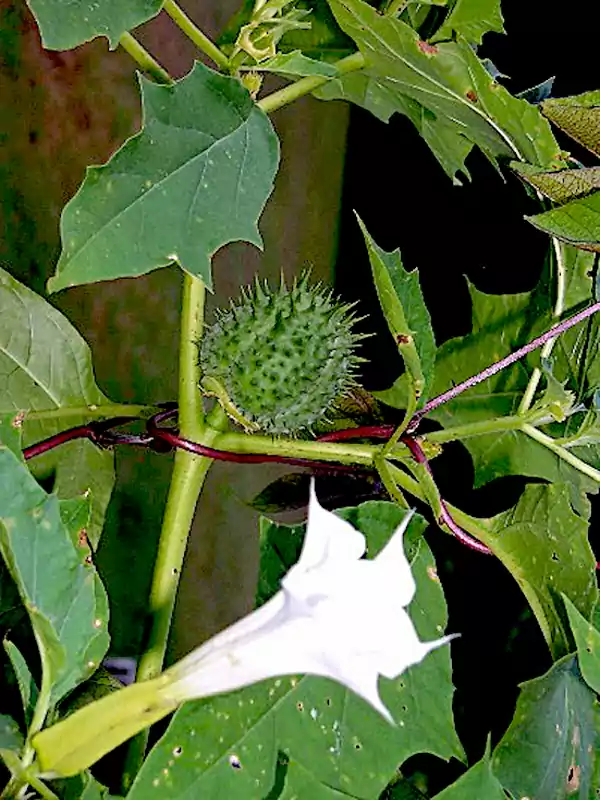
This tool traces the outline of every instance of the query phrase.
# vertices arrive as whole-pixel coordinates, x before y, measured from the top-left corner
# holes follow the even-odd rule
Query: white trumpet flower
[[[74,776],[134,734],[168,714],[185,701],[225,693],[271,677],[304,673],[334,679],[362,697],[390,722],[394,719],[378,695],[378,676],[394,678],[454,637],[450,636],[422,643],[406,610],[415,593],[415,584],[403,546],[403,536],[412,515],[408,514],[380,553],[372,560],[363,559],[366,538],[348,523],[320,506],[312,486],[307,529],[300,558],[281,581],[281,589],[260,608],[224,630],[154,679],[137,683],[82,708],[34,737],[33,742],[41,769],[50,776]]]
[[[414,596],[416,587],[403,546],[403,536],[412,515],[408,514],[382,551],[372,560],[363,559],[366,538],[351,525],[320,506],[312,485],[306,534],[300,558],[282,580],[280,591],[261,607],[211,639],[168,670],[163,676],[171,679],[162,691],[173,703],[227,692],[271,677],[301,673],[327,677],[337,681],[365,699],[391,723],[392,717],[379,696],[378,677],[396,678],[410,666],[419,662],[432,650],[448,642],[452,636],[421,643],[406,609]]]

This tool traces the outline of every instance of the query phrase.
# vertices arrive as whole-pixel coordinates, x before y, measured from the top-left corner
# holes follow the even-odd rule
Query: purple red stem
[[[466,390],[480,383],[521,359],[528,354],[562,333],[600,310],[600,302],[597,302],[554,326],[522,347],[478,373],[428,401],[420,410],[416,412],[407,428],[407,432],[413,433],[416,429],[423,416],[443,404],[451,400]]]
[[[440,497],[440,518],[439,523],[444,524],[453,534],[456,538],[468,547],[481,553],[491,555],[492,551],[484,544],[466,532],[456,523],[451,514],[445,501]],[[409,435],[402,437],[401,441],[405,444],[410,451],[415,461],[424,465],[428,472],[433,478],[433,474],[428,460],[417,438]]]
[[[357,467],[350,465],[319,463],[311,459],[298,458],[274,455],[245,453],[237,453],[215,449],[198,443],[179,436],[177,432],[159,427],[160,423],[176,415],[178,409],[169,409],[155,415],[147,421],[147,431],[155,438],[163,441],[174,447],[182,449],[192,453],[213,459],[239,463],[285,463],[291,465],[315,468],[319,466],[337,471],[356,472]]]
[[[85,425],[70,428],[23,449],[23,455],[26,460],[42,455],[58,446],[77,439],[86,438],[98,446],[105,447],[118,443],[137,444],[147,446],[147,442],[139,441],[135,435],[119,434],[111,432],[112,428],[136,421],[138,417],[116,417],[105,420],[89,423]]]
[[[42,454],[61,444],[80,438],[87,438],[99,446],[109,446],[120,443],[132,444],[151,447],[158,450],[174,447],[214,459],[240,463],[284,463],[296,466],[330,469],[337,471],[356,472],[357,466],[326,463],[319,466],[314,460],[274,455],[228,452],[205,446],[180,436],[173,430],[161,428],[160,423],[175,416],[177,408],[170,408],[155,415],[147,421],[147,435],[125,434],[113,432],[112,428],[132,422],[137,418],[120,417],[71,428],[24,449],[23,454],[26,460]],[[600,310],[599,301],[551,328],[522,347],[473,376],[430,400],[413,416],[401,440],[407,447],[417,462],[425,465],[428,472],[433,477],[430,465],[420,444],[414,435],[422,418],[431,411],[509,366],[562,333]],[[329,442],[360,438],[389,439],[395,429],[392,425],[365,426],[323,434],[318,441]],[[491,550],[461,528],[454,520],[444,500],[440,498],[441,523],[446,525],[459,540],[469,547],[485,554],[491,554]]]

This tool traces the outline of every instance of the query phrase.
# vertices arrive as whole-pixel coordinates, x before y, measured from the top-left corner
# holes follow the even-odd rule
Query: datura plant
[[[0,740],[1,798],[117,798],[332,799],[588,800],[600,796],[600,635],[596,557],[588,539],[594,497],[600,487],[600,376],[597,255],[600,250],[600,91],[553,98],[551,81],[513,97],[485,53],[488,32],[504,33],[500,0],[245,0],[215,43],[174,0],[97,0],[93,3],[27,0],[46,50],[69,50],[101,36],[139,68],[140,129],[87,175],[61,213],[61,251],[47,292],[82,286],[93,298],[100,282],[141,276],[164,267],[182,279],[177,391],[174,397],[144,396],[144,403],[114,402],[96,384],[90,348],[63,313],[15,276],[9,260],[0,269],[0,619],[3,644]],[[277,111],[307,96],[356,104],[386,123],[397,113],[414,125],[458,194],[482,154],[528,198],[530,223],[548,240],[539,286],[521,294],[490,295],[471,283],[472,332],[438,344],[416,265],[381,247],[370,231],[368,197],[354,220],[368,279],[338,263],[339,287],[354,285],[353,302],[317,279],[318,265],[281,265],[278,285],[260,277],[246,287],[230,269],[231,302],[205,314],[215,253],[236,242],[263,247],[258,222],[275,186],[282,198],[291,184],[279,178],[280,148]],[[192,520],[210,469],[217,460],[250,465],[272,462],[283,472],[246,503],[247,521],[221,544],[252,538],[259,509],[256,608],[178,660],[166,657]],[[115,480],[115,453],[131,447],[153,451],[153,460],[175,455],[154,561],[142,557],[120,574],[126,537],[156,542],[123,504],[108,507]],[[142,44],[134,29],[160,15],[169,18],[198,50],[198,62],[176,80]],[[368,354],[380,348],[400,357],[370,392]],[[161,488],[137,485],[119,460],[119,479],[155,504]],[[217,515],[200,511],[194,527],[217,539]],[[148,592],[142,617],[122,612],[139,587]],[[270,518],[282,511],[302,513],[308,504],[308,524],[284,524]],[[226,497],[240,496],[233,468],[221,475]],[[585,164],[563,149],[569,136],[587,151]],[[0,42],[21,30],[0,14]],[[395,236],[402,232],[403,186],[398,188]],[[218,599],[238,600],[238,589],[225,580]],[[135,672],[127,686],[117,668],[124,659]],[[3,59],[17,73],[27,60]],[[116,53],[102,55],[112,71]]]

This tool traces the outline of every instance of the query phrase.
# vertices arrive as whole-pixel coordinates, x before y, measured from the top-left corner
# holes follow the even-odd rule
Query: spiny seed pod
[[[351,329],[357,320],[350,310],[351,306],[334,302],[330,291],[319,285],[310,286],[306,274],[288,290],[283,280],[277,291],[257,282],[243,291],[240,300],[228,309],[217,312],[217,321],[206,331],[200,350],[200,363],[203,373],[202,386],[207,393],[215,395],[232,418],[250,430],[258,430],[275,435],[292,434],[308,429],[324,416],[336,400],[354,386],[357,367],[362,360],[355,352],[358,341],[364,337]]]

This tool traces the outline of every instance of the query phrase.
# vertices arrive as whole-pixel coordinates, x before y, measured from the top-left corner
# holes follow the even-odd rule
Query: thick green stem
[[[555,442],[553,438],[545,434],[532,425],[526,424],[522,424],[522,431],[533,439],[549,449],[565,462],[598,483],[600,483],[600,471],[580,459],[566,448]]]
[[[276,439],[271,437],[258,435],[250,435],[234,432],[228,432],[216,435],[212,442],[213,447],[233,453],[247,453],[288,457],[295,458],[308,458],[317,461],[329,461],[373,467],[375,455],[381,450],[381,445],[351,444],[339,442],[325,442],[288,439]],[[402,454],[390,454],[389,457],[406,457],[406,451],[404,447]]]
[[[33,775],[27,775],[27,781],[31,786],[40,796],[44,800],[60,800],[58,795],[57,795],[46,786],[40,779]]]
[[[486,435],[521,429],[523,425],[524,421],[523,417],[516,415],[487,419],[472,423],[451,427],[437,431],[428,433],[425,436],[426,440],[437,444],[464,439],[477,436]]]
[[[235,432],[216,434],[212,444],[215,448],[233,453],[248,453],[297,458],[308,458],[317,461],[332,461],[347,464],[355,464],[378,468],[378,461],[382,456],[394,460],[406,460],[409,456],[405,446],[401,445],[392,450],[388,450],[387,445],[354,444],[341,442],[324,442],[289,439],[278,439],[257,435],[247,435]],[[479,436],[522,430],[525,422],[537,422],[534,414],[524,418],[516,415],[488,419],[431,432],[424,435],[424,441],[439,444]]]
[[[533,414],[524,417],[519,415],[509,416],[477,422],[433,432],[426,435],[427,440],[437,444],[441,444],[449,441],[460,440],[475,436],[519,430],[549,449],[580,472],[600,483],[600,471],[585,462],[549,436],[540,431],[532,422],[536,422]],[[539,417],[536,424],[540,424]]]
[[[185,552],[198,498],[212,461],[179,449],[176,454],[154,569],[148,606],[147,637],[136,675],[137,682],[158,676],[162,669]],[[202,333],[206,288],[200,279],[184,273],[181,319],[178,398],[179,410],[179,426],[182,436],[198,441],[204,432],[204,419],[199,385],[198,346]],[[148,734],[147,730],[131,741],[123,778],[124,789],[129,789],[143,760]],[[217,431],[211,428],[203,438],[203,443],[211,447]]]
[[[559,319],[565,310],[566,292],[566,268],[564,256],[564,249],[562,244],[556,237],[552,237],[552,245],[554,250],[556,263],[556,298],[553,313],[554,319]],[[533,371],[519,406],[519,413],[523,414],[530,408],[536,393],[542,374],[540,369],[537,366]],[[542,359],[547,359],[551,354],[557,338],[554,338],[547,341],[541,350],[540,355]]]
[[[181,320],[181,335],[179,361],[179,405],[178,418],[180,435],[196,441],[204,429],[204,415],[201,394],[199,388],[201,374],[199,365],[198,346],[203,336],[206,287],[200,279],[184,273],[184,278]]]
[[[148,609],[150,620],[148,639],[138,667],[137,680],[145,680],[160,674],[166,649],[172,614],[189,533],[200,491],[211,463],[209,459],[178,450],[176,454],[171,482],[155,564]],[[205,294],[205,287],[202,281],[185,273],[182,303],[179,369],[179,427],[182,436],[198,441],[204,430],[202,403],[199,387],[198,344],[202,334]],[[211,446],[215,432],[204,442]]]
[[[140,660],[137,673],[137,680],[147,680],[159,674],[162,668],[179,581],[189,533],[199,494],[212,460],[179,450],[176,455],[154,570],[148,606],[149,623],[149,633],[144,652]]]
[[[163,84],[169,84],[174,82],[169,74],[153,57],[130,33],[126,32],[120,38],[119,43],[137,63],[141,69],[153,78],[157,82]]]
[[[379,476],[386,490],[394,502],[403,508],[411,508],[400,488],[394,480],[390,468],[390,464],[382,454],[375,458],[375,464],[377,468]]]
[[[309,76],[301,79],[261,99],[257,105],[266,113],[270,113],[281,108],[310,93],[331,80],[331,78],[319,76]],[[366,63],[362,53],[356,52],[334,63],[338,71],[338,77],[345,74],[362,69]]]
[[[187,37],[221,69],[225,70],[229,70],[229,59],[195,24],[185,13],[174,0],[165,0],[163,7],[164,10]]]

